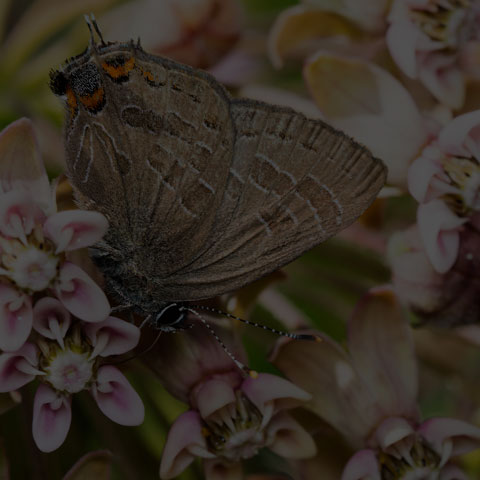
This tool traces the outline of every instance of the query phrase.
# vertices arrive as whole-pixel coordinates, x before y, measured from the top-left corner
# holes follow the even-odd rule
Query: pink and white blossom
[[[419,232],[418,224],[404,231],[397,232],[391,237],[388,247],[388,257],[392,270],[392,278],[395,291],[403,303],[408,306],[423,322],[433,322],[438,326],[454,326],[477,323],[480,313],[478,298],[480,291],[480,282],[473,272],[480,268],[480,258],[478,254],[480,243],[480,237],[479,230],[480,222],[478,213],[463,228],[459,233],[459,249],[454,263],[450,269],[444,273],[439,273],[434,267],[426,251],[426,247]]]
[[[138,425],[143,421],[144,411],[142,401],[123,374],[114,366],[105,364],[105,358],[125,353],[133,349],[138,343],[140,332],[134,325],[114,317],[109,317],[101,322],[92,324],[70,319],[70,314],[57,299],[44,297],[40,300],[34,310],[34,329],[43,336],[36,338],[36,344],[27,341],[18,351],[0,354],[0,392],[6,392],[18,389],[36,378],[41,382],[35,396],[33,419],[33,437],[40,450],[47,452],[54,450],[62,444],[69,430],[71,419],[71,396],[84,390],[89,390],[101,411],[112,420],[123,425]]]
[[[110,310],[106,296],[98,285],[80,268],[67,260],[67,252],[92,245],[103,237],[108,227],[107,219],[99,212],[75,210],[57,212],[53,189],[50,185],[42,162],[32,124],[28,119],[19,119],[0,132],[0,329],[1,335],[0,348],[5,351],[15,351],[27,340],[32,328],[32,296],[40,293],[56,295],[68,311],[86,322],[99,322],[106,318]]]
[[[173,1],[140,0],[133,3],[124,3],[103,15],[100,21],[104,27],[104,34],[110,38],[132,37],[141,36],[143,45],[146,51],[162,55],[199,68],[208,68],[214,65],[231,50],[239,38],[242,31],[244,15],[241,2],[237,0],[177,0]]]
[[[465,85],[470,75],[478,75],[478,69],[474,68],[477,49],[480,44],[480,3],[476,0],[471,1],[441,0],[394,0],[389,16],[390,26],[385,37],[392,57],[401,70],[408,76],[420,80],[437,100],[451,108],[458,109],[463,105],[465,96]]]
[[[290,382],[276,375],[262,374],[247,377],[227,355],[215,338],[203,326],[199,325],[194,328],[161,342],[155,356],[158,360],[163,354],[176,374],[163,371],[161,361],[157,361],[153,367],[169,390],[189,402],[190,408],[173,423],[167,438],[160,469],[161,478],[175,478],[197,457],[204,459],[205,477],[209,480],[232,479],[242,478],[241,461],[255,456],[261,448],[267,447],[278,455],[288,458],[306,458],[315,455],[315,445],[309,433],[287,413],[288,409],[298,406],[309,400],[310,395]],[[240,345],[231,339],[231,332],[223,331],[220,335],[231,349],[241,358],[245,356]],[[183,374],[179,377],[177,368],[179,364]],[[162,350],[169,343],[168,354]]]
[[[303,344],[281,341],[274,355],[274,363],[300,386],[313,395],[308,407],[340,432],[357,451],[347,463],[343,471],[342,480],[352,480],[392,478],[406,479],[417,478],[443,478],[452,466],[448,463],[451,458],[480,447],[480,428],[459,420],[434,418],[422,422],[417,404],[418,384],[417,369],[409,326],[395,297],[390,288],[378,288],[373,290],[359,302],[348,324],[348,353],[327,336],[322,334],[324,342],[319,344]]]
[[[409,168],[408,181],[410,192],[420,203],[417,216],[419,232],[429,259],[435,270],[442,275],[450,270],[456,261],[460,247],[461,232],[465,229],[465,225],[480,209],[480,150],[479,146],[480,112],[475,111],[457,117],[447,124],[429,144]]]

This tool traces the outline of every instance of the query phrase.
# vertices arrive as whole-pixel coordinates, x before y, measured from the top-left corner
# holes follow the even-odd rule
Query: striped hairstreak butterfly
[[[309,119],[291,109],[245,99],[233,98],[210,74],[143,51],[139,42],[105,43],[94,21],[89,21],[90,30],[95,29],[99,37],[97,42],[93,34],[85,52],[69,60],[63,68],[51,73],[51,89],[66,102],[66,138],[67,172],[80,207],[103,212],[110,224],[108,233],[92,251],[92,256],[104,274],[109,288],[118,295],[120,301],[152,320],[160,330],[171,331],[181,327],[185,309],[174,315],[164,315],[171,307],[212,297],[237,289],[281,267],[351,224],[372,202],[385,182],[386,168],[367,149],[322,121]]]

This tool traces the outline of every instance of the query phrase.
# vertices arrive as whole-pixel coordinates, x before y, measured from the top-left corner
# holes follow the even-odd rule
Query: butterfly
[[[162,57],[147,54],[136,41],[105,43],[95,22],[89,21],[91,39],[88,48],[51,75],[51,90],[64,99],[66,107],[66,126],[65,131],[67,172],[80,207],[102,212],[110,223],[105,238],[92,249],[92,257],[104,274],[108,288],[125,304],[152,320],[161,330],[170,331],[181,327],[184,313],[170,307],[213,297],[238,289],[283,266],[351,224],[372,203],[386,180],[386,167],[364,147],[323,121],[309,119],[291,109],[251,100],[234,98],[209,74]],[[164,312],[177,311],[172,317]],[[93,28],[100,39],[95,41]]]

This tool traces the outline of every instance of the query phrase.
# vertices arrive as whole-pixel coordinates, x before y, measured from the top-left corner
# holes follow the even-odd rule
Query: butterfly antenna
[[[153,316],[150,314],[146,316],[142,322],[139,327],[140,330],[146,325],[151,318]]]
[[[251,369],[247,366],[238,360],[228,348],[225,344],[216,333],[212,326],[208,323],[206,319],[195,310],[191,308],[187,307],[181,307],[181,310],[185,310],[193,314],[198,318],[199,318],[204,325],[220,345],[225,352],[231,359],[235,364],[244,374],[253,378],[257,378],[259,373]]]
[[[91,15],[84,15],[84,17],[90,32],[90,42],[94,47],[95,43],[94,33],[95,31],[101,42],[102,46],[105,46],[106,44],[104,40],[101,32],[96,21],[96,19],[93,13],[89,14]]]
[[[246,320],[231,314],[218,309],[206,306],[200,305],[195,305],[194,308],[204,310],[236,320],[248,325],[268,331],[277,335],[287,337],[296,340],[306,340],[320,342],[322,341],[321,337],[315,335],[307,334],[297,334],[284,331],[281,331],[271,327]]]

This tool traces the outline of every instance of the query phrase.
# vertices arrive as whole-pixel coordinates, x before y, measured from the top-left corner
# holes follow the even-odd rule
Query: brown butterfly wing
[[[65,73],[72,84],[85,77],[86,81],[93,82],[92,70],[99,72],[99,89],[104,89],[105,103],[95,113],[82,107],[79,97],[77,116],[70,120],[67,132],[67,154],[68,172],[82,206],[99,211],[106,215],[110,225],[109,232],[94,254],[112,261],[119,267],[107,267],[127,282],[137,276],[148,282],[151,275],[163,278],[189,263],[199,254],[199,246],[212,228],[224,194],[233,151],[234,131],[227,93],[211,76],[165,59],[149,55],[131,44],[113,44],[76,60]]]
[[[167,300],[195,300],[211,297],[239,288],[290,262],[306,251],[337,233],[352,223],[372,202],[385,182],[387,168],[364,147],[323,122],[308,119],[293,110],[247,100],[233,100],[231,106],[236,129],[234,152],[225,194],[213,226],[214,237],[211,243],[195,261],[165,278],[156,277]]]

